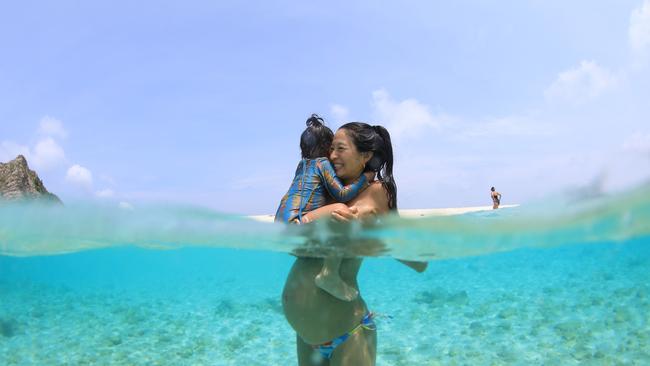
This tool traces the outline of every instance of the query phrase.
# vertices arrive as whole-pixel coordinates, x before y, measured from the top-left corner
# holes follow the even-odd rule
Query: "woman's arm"
[[[311,211],[307,213],[302,216],[301,224],[306,224],[322,218],[330,218],[333,212],[339,209],[347,208],[346,204],[340,203],[334,203],[319,208]]]
[[[383,187],[380,182],[374,180],[352,203],[349,207],[342,207],[332,212],[332,217],[336,220],[342,222],[348,222],[354,220],[364,220],[373,219],[379,214],[383,214],[388,212],[388,201],[385,189]]]
[[[332,217],[337,221],[342,222],[349,222],[354,220],[367,219],[365,218],[376,216],[376,210],[373,208],[364,206],[361,211],[357,206],[347,207],[340,206],[340,208],[338,208],[331,213]]]
[[[332,212],[332,217],[336,220],[342,222],[349,222],[355,220],[366,220],[375,218],[378,213],[388,213],[388,200],[385,190],[381,184],[372,184],[369,188],[362,193],[363,197],[360,197],[351,207],[341,206]],[[428,266],[427,262],[399,260],[398,261],[420,273],[424,272]],[[381,210],[376,209],[379,204],[387,209]]]
[[[412,261],[402,260],[398,259],[398,261],[413,269],[419,273],[421,273],[425,271],[428,265],[428,262]]]
[[[361,220],[376,216],[376,211],[373,209],[364,208],[362,213],[355,207],[342,207],[341,207],[332,212],[332,217],[336,220],[342,222],[348,222],[361,219]],[[428,266],[428,262],[415,261],[403,260],[397,259],[398,261],[419,273],[425,272]]]

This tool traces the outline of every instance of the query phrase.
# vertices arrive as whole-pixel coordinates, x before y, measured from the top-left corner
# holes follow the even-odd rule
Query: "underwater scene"
[[[323,224],[289,227],[193,207],[164,206],[120,207],[76,203],[63,206],[5,205],[0,208],[0,365],[296,365],[295,334],[284,318],[281,300],[282,287],[296,255],[322,256],[327,247],[346,256],[365,256],[359,277],[359,288],[370,309],[377,314],[377,365],[650,365],[650,186],[611,195],[569,196],[536,204],[450,216],[384,217],[366,224],[332,226]],[[416,273],[394,259],[430,261],[425,273]]]

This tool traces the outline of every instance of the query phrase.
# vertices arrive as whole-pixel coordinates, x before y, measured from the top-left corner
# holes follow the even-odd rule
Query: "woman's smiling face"
[[[361,175],[365,167],[366,162],[370,159],[371,153],[360,153],[345,129],[338,129],[334,136],[330,151],[330,159],[338,177],[341,179],[349,182],[354,180]]]

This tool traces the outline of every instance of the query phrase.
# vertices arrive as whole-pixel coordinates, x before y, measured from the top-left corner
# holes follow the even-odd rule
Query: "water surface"
[[[377,225],[309,228],[284,227],[195,207],[143,206],[131,210],[85,204],[60,207],[2,206],[0,213],[0,365],[288,365],[295,364],[294,334],[283,318],[280,300],[281,289],[294,257],[285,253],[298,250],[323,251],[317,240],[333,244],[347,255],[368,255],[359,277],[362,294],[372,310],[384,315],[378,318],[378,365],[583,365],[650,365],[650,219],[650,196],[644,187],[612,196],[560,199],[544,204],[451,217],[430,217],[414,220],[382,217]],[[418,275],[391,257],[431,260],[428,271]]]

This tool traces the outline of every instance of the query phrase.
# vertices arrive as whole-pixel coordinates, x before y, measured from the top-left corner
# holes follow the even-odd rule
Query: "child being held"
[[[322,217],[328,217],[340,204],[328,204],[328,194],[338,202],[347,202],[356,197],[368,184],[368,178],[363,174],[352,184],[345,186],[336,175],[334,168],[328,158],[333,137],[333,131],[325,125],[323,119],[316,114],[312,114],[310,118],[306,121],[307,127],[301,135],[300,145],[302,153],[302,159],[298,165],[293,181],[288,191],[282,199],[275,217],[275,221],[288,223],[305,224]],[[345,301],[353,301],[358,295],[358,291],[344,282],[341,278],[339,272],[341,257],[325,257],[320,273],[316,276],[315,281],[317,286],[335,297]]]

